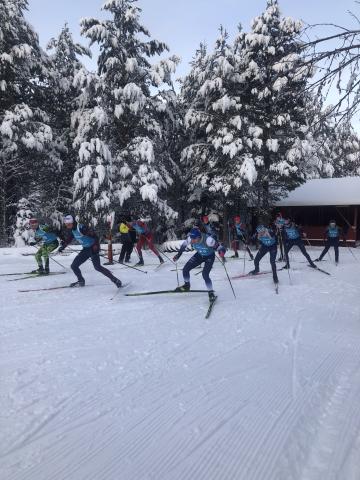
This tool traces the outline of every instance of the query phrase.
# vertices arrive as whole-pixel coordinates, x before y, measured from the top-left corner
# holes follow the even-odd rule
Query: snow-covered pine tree
[[[227,226],[227,216],[229,208],[234,202],[245,195],[247,186],[255,180],[253,161],[249,156],[244,144],[244,137],[247,125],[239,76],[242,66],[242,58],[238,51],[235,56],[234,50],[228,42],[228,35],[224,29],[220,27],[220,35],[216,42],[214,52],[210,55],[205,55],[203,49],[199,49],[193,68],[183,85],[182,96],[187,108],[185,119],[188,135],[188,144],[183,153],[183,160],[191,174],[190,188],[199,193],[203,212],[215,207],[219,211],[223,212],[223,220],[225,235]]]
[[[326,117],[322,111],[322,115],[317,123],[317,128],[314,134],[312,145],[312,149],[311,162],[309,162],[309,171],[308,176],[312,178],[323,177],[342,177],[347,176],[360,175],[360,139],[350,123],[344,123],[338,124],[333,116]]]
[[[235,54],[238,50],[244,61],[238,80],[248,126],[246,144],[249,148],[248,154],[252,161],[252,177],[256,177],[253,187],[253,204],[257,206],[258,212],[268,212],[275,197],[298,186],[305,178],[307,153],[310,148],[308,136],[309,128],[309,108],[313,100],[306,90],[309,79],[313,74],[312,67],[305,64],[301,54],[301,42],[299,36],[302,29],[302,22],[281,16],[277,0],[268,0],[266,9],[263,14],[253,20],[250,34],[240,32],[235,42]]]
[[[76,109],[78,99],[82,92],[80,88],[74,81],[80,70],[84,68],[79,59],[82,56],[91,56],[90,50],[75,42],[67,25],[65,25],[57,38],[52,38],[47,45],[49,53],[50,70],[46,87],[46,110],[48,114],[54,137],[54,146],[61,160],[61,169],[55,169],[50,165],[43,169],[42,174],[41,211],[43,215],[52,219],[54,223],[58,224],[65,211],[69,211],[72,207],[73,193],[73,178],[76,168],[78,152],[73,146],[75,132],[71,125],[72,114]]]
[[[0,242],[6,239],[11,216],[15,214],[14,206],[19,198],[28,197],[33,189],[37,184],[37,175],[42,169],[45,159],[50,162],[58,163],[58,159],[53,152],[53,137],[46,113],[41,108],[43,96],[43,80],[47,77],[46,56],[40,49],[37,36],[24,17],[24,11],[27,7],[27,0],[1,0],[0,5],[0,113]]]
[[[18,201],[17,208],[15,226],[13,235],[15,243],[15,247],[22,247],[28,244],[29,240],[34,238],[31,233],[29,225],[29,219],[33,218],[33,213],[31,208],[30,203],[26,198],[22,198]]]
[[[163,83],[170,83],[171,74],[175,69],[179,58],[175,57],[162,61],[157,65],[150,65],[151,57],[162,54],[167,48],[164,43],[151,39],[148,31],[139,21],[140,10],[136,5],[136,0],[107,0],[103,6],[110,18],[105,20],[91,18],[82,20],[82,34],[93,43],[98,43],[101,52],[98,61],[97,76],[82,75],[81,85],[85,88],[82,107],[75,116],[75,124],[78,128],[75,143],[79,148],[79,165],[74,177],[75,187],[75,206],[83,214],[88,213],[89,220],[94,223],[108,215],[110,211],[124,207],[128,210],[136,205],[140,206],[147,202],[156,206],[162,214],[169,217],[175,214],[161,195],[171,184],[171,174],[161,162],[161,157],[157,156],[157,146],[161,138],[161,128],[156,119],[159,102],[151,94],[151,89],[160,87]]]

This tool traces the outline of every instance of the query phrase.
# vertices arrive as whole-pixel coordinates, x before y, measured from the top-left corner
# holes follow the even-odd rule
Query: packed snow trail
[[[234,282],[237,301],[233,297],[223,267],[216,263],[211,275],[218,300],[209,320],[204,319],[208,306],[207,294],[127,297],[121,292],[110,302],[116,290],[112,284],[95,272],[89,262],[82,267],[89,288],[18,293],[20,286],[1,277],[1,320],[2,342],[0,361],[2,383],[0,393],[0,479],[8,480],[358,480],[360,476],[358,454],[360,443],[360,410],[357,405],[360,394],[360,267],[346,249],[341,249],[339,266],[326,262],[331,277],[310,270],[295,251],[292,258],[291,285],[286,271],[279,271],[280,293],[274,296],[272,277],[264,274],[251,282]],[[133,282],[126,292],[176,288],[176,274],[168,262],[163,268],[145,275],[116,265],[110,268],[124,281]],[[21,256],[26,250],[0,249],[0,273],[27,271],[33,267],[34,258]],[[65,286],[75,278],[69,274],[26,280],[28,288]],[[226,263],[230,276],[242,273],[242,259]],[[204,289],[202,278],[192,274],[192,289]],[[264,272],[269,266],[266,256],[260,265]],[[72,255],[60,260],[70,266]],[[308,250],[314,259],[319,249]],[[184,253],[182,264],[190,257]],[[151,253],[144,261],[151,263]]]

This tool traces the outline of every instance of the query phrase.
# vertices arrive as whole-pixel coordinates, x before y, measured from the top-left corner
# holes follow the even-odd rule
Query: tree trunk
[[[0,246],[7,246],[8,241],[7,236],[7,227],[6,208],[7,204],[6,191],[6,179],[4,170],[3,165],[1,165],[0,176]]]

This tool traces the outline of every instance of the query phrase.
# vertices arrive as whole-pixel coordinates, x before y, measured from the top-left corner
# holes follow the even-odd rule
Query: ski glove
[[[178,261],[179,257],[179,255],[177,254],[173,257],[173,261],[175,262]]]

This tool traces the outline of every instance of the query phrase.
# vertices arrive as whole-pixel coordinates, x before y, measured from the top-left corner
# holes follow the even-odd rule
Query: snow
[[[309,180],[301,186],[290,192],[286,198],[277,202],[276,206],[305,206],[338,205],[360,205],[360,177],[353,177],[331,178],[315,179]]]
[[[93,270],[90,261],[81,267],[88,284],[84,289],[18,293],[19,289],[66,285],[75,277],[71,274],[13,282],[2,276],[1,319],[2,343],[0,358],[2,385],[0,392],[1,419],[0,438],[2,457],[1,480],[150,480],[289,480],[360,479],[358,456],[360,441],[360,411],[358,404],[360,386],[359,307],[359,266],[346,248],[341,248],[338,268],[328,261],[321,266],[332,273],[331,277],[309,269],[298,251],[292,253],[291,286],[287,271],[280,272],[280,295],[274,295],[271,277],[267,276],[232,281],[238,299],[233,298],[222,264],[216,261],[212,275],[218,301],[209,320],[204,319],[207,303],[206,293],[150,297],[125,297],[122,291],[111,301],[116,291],[108,280]],[[133,281],[128,291],[143,291],[176,287],[176,273],[168,262],[158,271],[154,270],[157,260],[151,253],[145,253],[146,275],[117,265],[111,268],[120,279]],[[34,267],[34,257],[23,257],[18,249],[1,249],[0,254],[0,272],[28,271]],[[243,263],[242,259],[226,263],[230,276],[243,272]],[[192,273],[193,288],[203,288],[202,277]],[[56,256],[56,260],[68,266],[74,257]],[[267,257],[261,261],[262,270],[269,270]],[[319,255],[318,247],[309,251],[313,258]],[[183,254],[181,264],[191,255]],[[253,266],[246,260],[246,271]],[[62,269],[53,263],[53,270]]]

